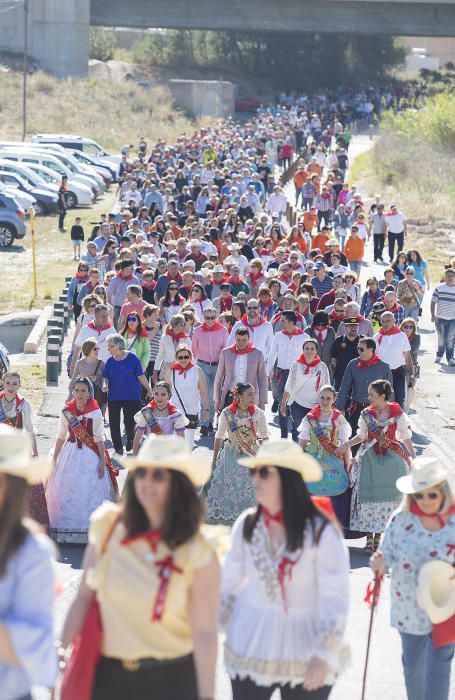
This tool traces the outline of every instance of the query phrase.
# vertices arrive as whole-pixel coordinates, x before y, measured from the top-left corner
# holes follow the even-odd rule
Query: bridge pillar
[[[29,55],[40,63],[42,70],[60,77],[85,76],[88,71],[90,12],[90,0],[29,0],[28,22],[29,44]],[[0,49],[18,52],[23,52],[24,7],[20,4],[18,7],[3,13],[0,25]]]

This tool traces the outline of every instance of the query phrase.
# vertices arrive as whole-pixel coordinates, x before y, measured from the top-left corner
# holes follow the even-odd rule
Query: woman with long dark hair
[[[276,689],[280,689],[282,700],[324,700],[329,697],[334,680],[347,664],[347,651],[344,640],[349,593],[347,552],[340,531],[330,516],[313,502],[305,483],[319,480],[322,476],[320,466],[296,444],[281,440],[266,442],[261,446],[256,456],[240,459],[239,463],[250,469],[258,506],[241,514],[232,529],[231,546],[223,567],[221,613],[222,621],[226,626],[225,664],[232,683],[233,700],[268,700]]]
[[[79,590],[67,616],[62,635],[62,646],[67,647],[79,633],[95,594],[100,605],[103,624],[101,652],[94,681],[92,700],[148,700],[153,697],[163,700],[214,698],[215,669],[217,650],[216,616],[219,585],[219,567],[215,554],[199,530],[203,520],[203,507],[196,490],[208,475],[208,463],[201,455],[191,454],[184,441],[175,436],[148,436],[136,456],[122,462],[130,471],[120,505],[105,504],[93,514],[90,532],[90,544],[84,559],[84,573]]]
[[[159,302],[159,307],[160,311],[159,315],[162,320],[169,322],[172,317],[180,311],[186,300],[179,292],[179,285],[175,280],[171,280],[168,285],[164,297],[161,298]]]
[[[150,343],[147,330],[143,326],[140,316],[135,311],[128,314],[121,334],[126,342],[126,350],[136,355],[140,361],[143,371],[147,369],[150,359]]]
[[[40,485],[52,469],[50,462],[32,458],[32,443],[26,432],[6,425],[0,425],[0,696],[6,700],[29,699],[32,685],[52,686],[56,677],[57,669],[52,620],[55,589],[51,551],[51,543],[32,521],[25,520],[28,496],[28,486]]]

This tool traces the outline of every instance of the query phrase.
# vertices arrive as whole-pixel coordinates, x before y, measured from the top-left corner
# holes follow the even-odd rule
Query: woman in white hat
[[[61,413],[53,459],[55,465],[47,485],[46,494],[52,536],[58,542],[71,542],[86,543],[90,517],[93,511],[104,501],[113,497],[116,486],[114,471],[106,453],[104,439],[104,423],[102,413],[93,395],[93,385],[87,377],[79,377],[74,384],[73,399],[66,404]]]
[[[329,697],[332,685],[349,660],[344,638],[349,601],[348,556],[341,532],[328,515],[314,504],[305,483],[319,480],[322,475],[320,466],[295,443],[282,440],[263,443],[255,457],[243,458],[238,462],[249,468],[258,504],[256,508],[245,511],[237,520],[232,530],[231,545],[223,567],[221,616],[226,627],[225,663],[233,687],[233,700],[269,700],[275,689],[280,688],[282,700],[324,700]]]
[[[233,389],[233,402],[221,412],[215,437],[212,465],[212,475],[209,482],[204,488],[207,498],[208,522],[232,524],[245,509],[256,504],[254,489],[246,471],[239,461],[240,457],[257,454],[261,441],[269,439],[265,412],[255,405],[255,389],[250,383],[238,382]]]
[[[391,572],[391,624],[400,632],[403,651],[402,657],[408,700],[448,700],[449,696],[451,662],[454,655],[454,643],[435,648],[432,642],[432,612],[425,602],[425,591],[419,595],[418,586],[422,570],[430,562],[446,562],[455,566],[455,508],[454,497],[448,482],[449,472],[435,459],[418,458],[415,462],[413,471],[397,480],[397,488],[404,495],[401,506],[393,515],[387,525],[379,549],[370,559],[370,566],[377,575],[383,576],[389,568]],[[447,615],[454,614],[454,608]]]
[[[357,434],[338,448],[337,453],[341,456],[349,448],[361,444],[353,471],[353,485],[351,507],[350,530],[368,533],[365,551],[372,552],[378,547],[381,535],[391,514],[399,506],[399,494],[395,485],[398,477],[403,476],[412,469],[411,457],[416,458],[411,438],[412,434],[409,419],[397,402],[390,402],[392,387],[388,380],[377,379],[368,386],[368,397],[371,405],[362,411],[360,415]]]
[[[73,641],[81,628],[94,594],[98,597],[103,625],[101,652],[94,683],[93,700],[149,700],[154,697],[163,700],[213,700],[217,649],[216,615],[219,589],[219,567],[216,556],[200,531],[204,511],[196,490],[209,475],[209,463],[205,457],[191,453],[182,440],[174,436],[149,436],[144,442],[137,456],[125,459],[122,464],[130,470],[120,505],[104,504],[93,514],[81,585],[64,625],[62,643],[65,648]]]
[[[244,278],[248,273],[250,269],[250,264],[246,256],[241,253],[241,247],[239,243],[235,242],[228,246],[229,254],[225,259],[224,262],[225,265],[237,265],[240,270],[240,275]]]
[[[26,512],[28,486],[40,484],[50,474],[51,462],[31,458],[32,444],[27,432],[0,424],[0,695],[3,700],[29,699],[32,685],[53,686],[57,671],[52,615],[55,593],[55,589],[50,540],[28,521],[24,520]]]

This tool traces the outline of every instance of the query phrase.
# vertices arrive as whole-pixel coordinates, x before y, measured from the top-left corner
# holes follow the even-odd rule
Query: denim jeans
[[[288,407],[286,417],[281,414],[281,404],[287,379],[289,374],[289,370],[285,369],[284,370],[275,367],[274,374],[274,378],[276,383],[278,406],[278,416],[281,438],[288,438],[288,427],[290,412]]]
[[[431,634],[423,635],[416,635],[404,633],[400,633],[402,642],[402,659],[408,700],[448,700],[449,694],[451,662],[453,658],[455,645],[451,644],[437,648],[433,647]]]
[[[419,312],[420,306],[418,305],[413,305],[415,306],[406,307],[405,305],[404,310],[405,314],[404,318],[411,318],[415,320],[417,324],[419,320]]]
[[[209,419],[205,421],[201,421],[201,426],[208,427],[209,423],[213,424],[214,418],[214,404],[213,400],[214,392],[214,381],[217,369],[217,365],[211,365],[202,361],[198,360],[197,364],[202,371],[205,380],[208,393],[210,406],[210,410]]]
[[[293,441],[298,442],[298,429],[303,419],[311,409],[303,406],[294,401],[291,405],[290,409],[291,413],[292,421],[292,437]]]
[[[454,347],[455,325],[455,320],[449,320],[436,318],[436,327],[438,342],[437,356],[442,358],[445,350],[447,361],[454,359]]]
[[[360,275],[361,269],[361,261],[354,261],[348,260],[350,269],[354,271],[357,275]]]
[[[403,408],[404,406],[406,390],[406,366],[402,366],[392,370],[393,385],[394,395],[394,400]]]

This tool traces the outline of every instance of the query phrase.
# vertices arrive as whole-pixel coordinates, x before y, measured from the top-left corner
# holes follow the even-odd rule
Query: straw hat
[[[435,560],[425,563],[419,573],[417,590],[416,595],[419,606],[425,611],[433,624],[439,624],[451,618],[455,613],[455,570],[447,561]]]
[[[200,453],[192,453],[183,439],[175,436],[158,436],[150,435],[145,439],[136,456],[119,460],[121,464],[132,472],[139,467],[148,467],[170,469],[181,472],[187,476],[197,488],[205,483],[210,475],[210,464],[207,456]]]
[[[228,250],[231,252],[237,252],[241,250],[241,246],[237,243],[233,243],[228,246]]]
[[[52,470],[52,465],[50,461],[32,457],[32,444],[29,436],[25,430],[16,429],[4,424],[0,424],[0,472],[25,479],[31,485],[35,485],[39,484],[48,477]]]
[[[417,458],[414,462],[414,467],[412,471],[405,476],[399,478],[396,483],[397,489],[404,494],[413,494],[431,487],[444,481],[449,477],[449,470],[443,467],[437,459],[433,458]]]
[[[276,440],[264,441],[261,445],[256,456],[237,460],[244,467],[254,468],[259,466],[270,465],[290,469],[299,473],[304,481],[311,482],[322,480],[322,470],[318,463],[301,449],[297,443],[292,442],[282,439]]]

